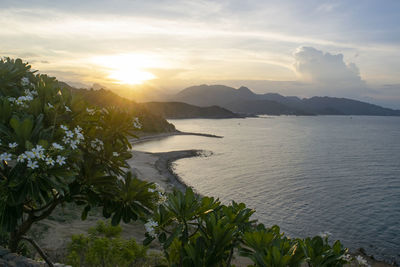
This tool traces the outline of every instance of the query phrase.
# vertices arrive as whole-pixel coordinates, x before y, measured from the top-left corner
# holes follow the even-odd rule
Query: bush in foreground
[[[189,187],[185,193],[175,191],[167,196],[167,200],[157,208],[152,219],[146,223],[146,238],[143,244],[148,244],[156,239],[162,244],[165,256],[168,261],[169,266],[196,266],[200,267],[211,266],[231,266],[234,256],[239,254],[252,260],[255,266],[271,266],[275,267],[296,266],[306,263],[311,267],[323,266],[338,267],[348,263],[347,249],[344,249],[340,241],[336,241],[333,246],[329,246],[327,237],[323,238],[319,236],[304,239],[290,238],[281,233],[278,225],[267,229],[264,225],[250,219],[254,211],[246,208],[245,204],[233,202],[229,205],[223,205],[214,198],[196,196]]]
[[[0,231],[7,234],[8,248],[13,252],[19,251],[22,239],[31,242],[45,260],[51,265],[50,261],[28,234],[32,225],[48,217],[58,205],[68,202],[72,202],[82,206],[82,219],[85,219],[91,208],[97,206],[102,208],[104,216],[110,219],[115,226],[121,220],[128,222],[149,214],[158,198],[157,194],[148,190],[153,185],[135,178],[127,171],[128,167],[126,160],[131,158],[129,136],[141,125],[129,112],[113,107],[102,109],[89,106],[76,95],[72,95],[68,89],[62,88],[56,79],[31,70],[31,66],[21,60],[5,58],[0,61]]]
[[[123,266],[138,266],[146,260],[146,248],[136,243],[134,239],[125,240],[121,238],[122,227],[118,226],[113,226],[109,223],[105,224],[103,221],[99,221],[96,227],[90,228],[87,235],[81,234],[72,236],[72,240],[68,247],[67,263],[75,267],[84,266],[93,267],[102,266],[106,267]]]

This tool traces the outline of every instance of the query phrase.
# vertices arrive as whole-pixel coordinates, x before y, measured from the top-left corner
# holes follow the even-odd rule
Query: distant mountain
[[[241,116],[226,109],[216,106],[204,107],[200,107],[184,103],[174,102],[156,102],[138,103],[120,96],[110,90],[102,89],[93,90],[95,89],[78,89],[70,86],[64,82],[60,82],[60,85],[71,90],[73,94],[79,95],[85,99],[90,104],[102,107],[115,106],[132,110],[134,114],[141,119],[143,126],[143,131],[148,132],[164,132],[175,131],[175,127],[164,119],[193,118],[240,118]]]
[[[238,100],[257,100],[258,96],[245,87],[241,87],[238,89],[222,85],[201,85],[199,86],[195,86],[189,87],[183,90],[177,94],[173,97],[174,101],[184,102],[190,104],[200,106],[209,106],[216,105],[224,107],[225,105]]]
[[[139,103],[153,113],[168,119],[175,119],[198,118],[211,118],[215,119],[224,118],[236,118],[241,117],[239,115],[219,106],[201,107],[196,106],[180,102],[149,102],[145,103]]]
[[[400,116],[400,110],[395,110],[351,99],[330,97],[314,97],[301,99],[295,96],[284,96],[274,93],[260,94],[256,94],[246,87],[241,87],[238,89],[222,85],[202,85],[198,86],[194,86],[184,89],[173,97],[174,100],[200,106],[204,106],[217,105],[228,109],[234,112],[243,113],[278,115],[364,115],[387,116]]]
[[[238,113],[243,114],[257,114],[280,115],[314,115],[314,113],[308,112],[304,110],[298,109],[294,107],[291,107],[275,101],[265,100],[237,100],[225,105],[225,107]]]

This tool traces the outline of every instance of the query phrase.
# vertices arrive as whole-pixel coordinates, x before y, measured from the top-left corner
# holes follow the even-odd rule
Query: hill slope
[[[91,104],[96,106],[103,107],[115,106],[120,107],[132,111],[134,116],[138,117],[142,125],[142,132],[171,132],[176,131],[175,126],[172,124],[167,122],[164,118],[159,115],[155,114],[149,110],[145,107],[133,101],[121,97],[110,91],[102,89],[100,90],[91,90],[70,88],[73,94],[80,95],[87,102]]]

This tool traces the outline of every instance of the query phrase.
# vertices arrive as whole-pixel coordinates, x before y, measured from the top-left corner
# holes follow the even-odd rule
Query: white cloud
[[[332,54],[327,52],[325,53],[312,47],[301,47],[294,53],[295,63],[295,70],[301,80],[315,83],[323,86],[348,87],[352,88],[357,87],[361,87],[365,85],[365,83],[361,78],[358,67],[353,63],[346,63],[343,58],[343,54]]]

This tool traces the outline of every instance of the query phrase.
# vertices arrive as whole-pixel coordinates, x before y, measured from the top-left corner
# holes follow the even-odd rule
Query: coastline
[[[167,190],[165,191],[172,191],[174,187],[183,192],[188,186],[173,170],[172,164],[178,159],[203,156],[208,156],[208,151],[200,150],[185,150],[153,153],[149,152],[137,151],[133,148],[132,152],[133,156],[132,161],[132,171],[138,175],[138,178],[152,182],[157,182]],[[131,142],[132,145],[144,142],[161,139],[169,136],[178,135],[194,135],[221,138],[214,135],[193,133],[173,132],[171,133],[149,135],[139,139],[135,140],[137,142]],[[396,263],[392,264],[374,259],[373,255],[367,255],[364,250],[364,249],[360,248],[350,252],[350,254],[354,256],[361,256],[367,259],[370,265],[374,267],[383,267],[398,266]],[[150,179],[150,176],[147,176],[145,170],[140,168],[144,166],[142,164],[138,165],[134,163],[147,158],[147,164],[151,165],[154,171],[158,173],[158,178],[154,179]],[[353,262],[347,266],[358,266],[356,262]],[[239,263],[239,266],[247,266]]]
[[[161,139],[167,137],[179,135],[186,135],[199,136],[215,138],[223,138],[223,136],[221,136],[210,134],[203,133],[187,132],[177,131],[162,133],[147,133],[149,134],[138,133],[135,135],[139,138],[131,138],[129,142],[133,145],[144,142]]]

